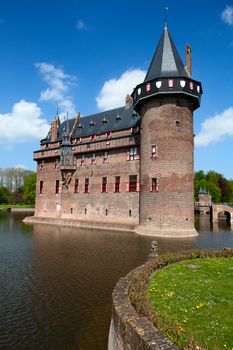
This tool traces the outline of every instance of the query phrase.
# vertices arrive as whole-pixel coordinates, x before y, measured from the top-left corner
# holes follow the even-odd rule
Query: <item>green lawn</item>
[[[203,349],[233,350],[233,258],[205,258],[198,259],[186,260],[172,264],[154,273],[149,285],[149,299],[153,306],[156,316],[158,327],[175,343],[182,349],[191,341]]]

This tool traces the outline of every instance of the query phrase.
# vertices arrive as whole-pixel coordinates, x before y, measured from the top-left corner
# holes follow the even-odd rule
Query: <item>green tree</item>
[[[31,173],[25,177],[23,189],[23,198],[25,203],[28,204],[33,204],[35,203],[36,187],[36,173],[33,172]]]
[[[0,187],[0,203],[3,204],[8,204],[10,201],[11,194],[10,190],[5,187]]]

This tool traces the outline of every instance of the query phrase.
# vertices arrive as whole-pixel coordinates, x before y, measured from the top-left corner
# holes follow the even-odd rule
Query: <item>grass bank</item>
[[[233,249],[227,248],[223,250],[197,250],[171,255],[162,256],[147,262],[137,275],[132,279],[128,294],[132,304],[140,316],[145,316],[170,339],[182,349],[233,350],[233,335],[232,331],[233,317]]]
[[[186,260],[170,265],[154,274],[149,284],[149,299],[153,306],[156,314],[160,329],[175,343],[182,348],[188,343],[192,342],[204,349],[233,349],[233,334],[232,330],[233,324],[233,258],[206,258],[195,260]]]
[[[1,210],[6,210],[10,208],[34,208],[34,205],[24,204],[16,204],[18,205],[12,204],[0,204],[0,210],[3,209]]]

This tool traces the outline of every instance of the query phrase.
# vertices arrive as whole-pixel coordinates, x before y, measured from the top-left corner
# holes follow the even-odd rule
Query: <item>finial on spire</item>
[[[57,117],[59,115],[58,104],[57,105],[57,115],[56,113]]]
[[[169,7],[165,6],[164,11],[164,29],[167,29],[167,14],[168,8]]]

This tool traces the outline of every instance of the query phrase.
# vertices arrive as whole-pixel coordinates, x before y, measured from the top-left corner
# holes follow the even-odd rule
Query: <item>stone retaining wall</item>
[[[140,317],[132,305],[128,295],[130,285],[135,274],[139,273],[146,267],[143,265],[128,274],[125,278],[121,278],[118,282],[113,292],[113,297],[112,316],[109,334],[108,350],[157,350],[177,350],[180,349],[169,340],[145,317]]]

